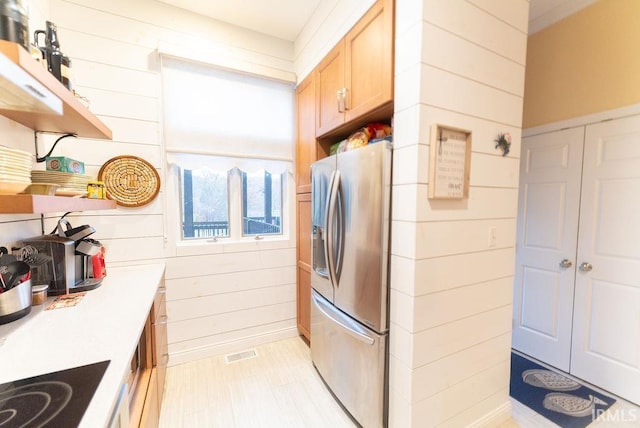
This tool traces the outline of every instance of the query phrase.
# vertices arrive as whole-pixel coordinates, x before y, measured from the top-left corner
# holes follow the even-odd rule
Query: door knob
[[[586,262],[584,262],[580,264],[579,269],[582,271],[587,272],[592,270],[593,268],[593,267],[590,263]]]
[[[559,264],[560,267],[564,269],[566,269],[572,267],[572,261],[571,261],[567,259],[563,259]]]

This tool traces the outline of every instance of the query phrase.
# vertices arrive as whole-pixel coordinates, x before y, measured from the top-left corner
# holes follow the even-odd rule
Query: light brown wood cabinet
[[[317,158],[315,127],[316,113],[316,88],[313,73],[298,86],[296,93],[297,128],[296,139],[296,174],[297,196],[296,202],[297,230],[297,320],[298,332],[310,341],[310,272],[311,200],[310,195],[311,189],[311,165]]]
[[[317,86],[316,111],[316,134],[321,135],[334,129],[344,123],[344,101],[341,94],[345,86],[344,69],[344,40],[341,40],[325,57],[318,65],[314,71],[314,77]]]
[[[157,374],[158,404],[158,408],[161,407],[165,384],[168,359],[167,319],[166,306],[166,287],[162,284],[158,291],[152,307],[152,350],[152,364]]]
[[[354,121],[393,101],[394,21],[394,0],[378,0],[346,35],[319,64],[314,71],[317,88],[316,127],[316,135],[321,136],[330,132],[344,124]]]
[[[168,359],[168,345],[166,329],[166,300],[165,296],[166,288],[162,280],[155,297],[140,340],[137,352],[139,365],[138,374],[134,373],[130,380],[129,411],[131,428],[156,428],[159,423],[160,413],[162,404]]]
[[[311,193],[297,194],[297,216],[298,220],[297,225],[297,325],[299,333],[310,340],[311,284],[311,229],[312,225],[311,216]]]
[[[153,369],[149,380],[143,410],[138,427],[141,428],[157,428],[159,424],[160,408],[158,404],[159,391],[158,390],[158,383],[155,369]]]
[[[140,427],[144,416],[145,423],[150,423],[153,415],[149,413],[147,398],[150,381],[156,378],[156,374],[153,370],[151,351],[152,347],[151,330],[151,313],[145,321],[145,325],[131,363],[131,372],[127,381],[129,388],[129,424],[130,428],[135,428]],[[158,400],[155,400],[156,405]]]
[[[311,165],[316,159],[315,120],[316,120],[315,107],[315,82],[311,74],[296,88],[296,111],[297,115],[296,140],[296,179],[297,193],[308,193],[311,191],[310,177],[310,169]]]

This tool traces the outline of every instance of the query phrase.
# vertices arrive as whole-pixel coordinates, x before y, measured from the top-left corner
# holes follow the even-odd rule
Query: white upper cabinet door
[[[519,211],[517,226],[516,267],[514,286],[513,331],[513,348],[565,371],[569,371],[571,342],[576,246],[579,211],[584,128],[580,127],[527,138],[523,139],[520,176]]]
[[[574,334],[572,350],[571,373],[640,405],[640,116],[591,125],[586,128],[584,165],[576,280]]]

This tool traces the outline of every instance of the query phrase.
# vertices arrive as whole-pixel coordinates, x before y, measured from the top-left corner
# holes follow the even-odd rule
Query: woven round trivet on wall
[[[160,188],[160,178],[156,170],[149,162],[135,156],[124,155],[115,157],[107,161],[101,168],[98,175],[98,179],[104,182],[107,196],[110,199],[115,200],[118,205],[129,207],[139,207],[148,204],[157,196]]]

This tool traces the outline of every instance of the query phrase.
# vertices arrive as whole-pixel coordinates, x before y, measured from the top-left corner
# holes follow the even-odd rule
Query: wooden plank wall
[[[72,59],[74,89],[91,101],[90,109],[113,130],[113,141],[83,139],[65,139],[55,153],[84,161],[88,174],[97,175],[100,166],[111,157],[124,154],[142,157],[156,167],[163,181],[159,197],[146,207],[87,213],[71,216],[72,224],[90,224],[97,229],[95,236],[107,247],[107,267],[163,261],[167,263],[167,300],[170,365],[201,357],[245,348],[255,344],[297,334],[295,327],[295,238],[290,235],[275,243],[262,242],[236,245],[214,244],[207,249],[178,252],[172,238],[176,225],[168,223],[177,216],[176,200],[166,185],[169,172],[165,166],[162,151],[162,128],[161,81],[156,50],[163,43],[187,51],[213,52],[211,61],[233,61],[262,70],[267,68],[293,76],[293,43],[273,38],[189,13],[153,0],[49,0],[37,0],[38,20],[32,16],[32,29],[45,27],[44,19],[49,19],[58,25],[61,50]],[[40,234],[39,216],[2,216],[0,220],[0,241],[7,242]],[[23,127],[0,117],[0,143],[33,151],[33,132]],[[58,214],[50,214],[46,221],[46,232],[53,228]],[[294,193],[291,189],[288,202],[292,220],[295,214]],[[42,147],[50,146],[54,137],[42,136]],[[295,234],[295,223],[293,219],[289,229]]]
[[[396,70],[391,278],[390,387],[390,427],[465,426],[482,421],[492,427],[510,416],[508,396],[512,293],[524,76],[529,2],[524,0],[506,2],[487,0],[414,0],[396,3]],[[472,130],[471,174],[469,198],[461,201],[428,200],[429,132],[435,123]],[[509,132],[513,138],[511,153],[504,158],[495,148],[493,140],[499,132]],[[495,244],[489,241],[492,228],[495,232]]]

